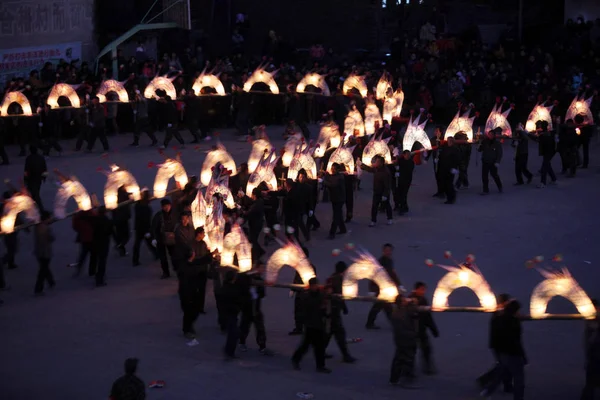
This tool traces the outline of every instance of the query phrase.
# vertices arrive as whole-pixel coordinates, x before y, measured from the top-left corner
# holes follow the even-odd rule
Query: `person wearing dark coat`
[[[341,164],[339,168],[342,168],[344,173],[345,194],[346,217],[344,222],[347,223],[351,222],[353,218],[354,204],[354,197],[355,187],[357,179],[354,171],[349,171],[348,166]]]
[[[39,264],[39,268],[34,290],[36,295],[42,295],[43,293],[45,283],[48,283],[49,287],[52,288],[56,285],[53,275],[50,269],[50,263],[53,255],[52,244],[55,240],[55,238],[50,227],[52,216],[49,212],[43,211],[41,215],[41,222],[34,227],[34,252]]]
[[[188,260],[193,251],[193,245],[196,236],[191,219],[191,212],[185,211],[180,214],[180,219],[174,230],[175,238],[175,246],[174,257],[172,257],[173,267],[176,272],[182,265],[186,264],[186,260]]]
[[[133,249],[133,266],[139,266],[140,249],[142,241],[144,241],[155,259],[158,259],[158,255],[156,249],[152,244],[152,209],[150,205],[150,194],[148,190],[141,190],[141,199],[134,205],[134,227],[135,235]]]
[[[585,368],[586,372],[585,385],[581,395],[580,400],[593,400],[595,395],[600,391],[600,318],[597,313],[595,318],[590,320],[585,320],[584,337]],[[592,299],[592,303],[598,313],[598,303],[596,299]]]
[[[369,225],[370,227],[374,227],[377,221],[377,215],[380,205],[383,204],[385,208],[387,216],[387,220],[388,225],[392,225],[393,219],[392,208],[390,203],[391,185],[392,176],[382,157],[378,156],[374,156],[372,161],[373,165],[372,167],[363,164],[359,167],[365,171],[373,173],[373,194],[371,212],[371,221]]]
[[[483,189],[482,194],[485,195],[489,194],[489,176],[491,175],[500,193],[503,191],[502,183],[498,174],[498,168],[503,156],[502,144],[496,139],[497,131],[495,130],[490,130],[486,135],[479,147],[478,151],[481,152],[482,166],[482,177]]]
[[[93,97],[91,105],[89,109],[89,115],[90,137],[87,148],[87,152],[91,152],[93,149],[97,138],[101,143],[105,152],[109,152],[109,144],[106,135],[106,118],[104,106],[99,103],[99,99],[97,97]]]
[[[167,148],[169,144],[173,137],[182,145],[184,145],[184,141],[179,131],[178,123],[179,119],[179,115],[175,103],[169,96],[165,96],[159,100],[160,106],[159,110],[160,110],[166,124],[166,131],[164,140],[163,144],[163,148]]]
[[[441,191],[442,189],[441,195],[446,197],[446,201],[445,204],[454,204],[456,201],[456,190],[454,184],[455,177],[458,173],[459,157],[458,151],[455,145],[455,141],[453,137],[449,137],[447,141],[438,148],[438,174]]]
[[[539,155],[542,155],[541,178],[541,182],[538,186],[538,188],[545,188],[548,174],[550,177],[552,185],[556,183],[557,179],[551,164],[553,158],[556,153],[556,144],[554,136],[551,132],[548,131],[548,123],[545,121],[536,121],[536,130],[535,134],[529,134],[530,138],[538,143]]]
[[[466,133],[461,131],[454,135],[455,140],[457,143],[457,148],[459,153],[459,157],[458,176],[456,182],[456,188],[459,189],[463,188],[468,189],[469,187],[468,173],[468,169],[470,162],[472,147],[470,143],[468,143],[468,137]]]
[[[96,273],[97,267],[97,251],[94,245],[94,231],[93,220],[97,210],[92,209],[87,211],[79,211],[73,216],[72,223],[72,227],[77,235],[76,240],[80,245],[79,256],[76,264],[74,265],[76,268],[75,276],[78,276],[83,268],[83,264],[88,256],[89,254],[88,275],[93,277]]]
[[[47,168],[45,159],[42,155],[38,153],[38,148],[32,145],[30,148],[30,155],[25,159],[24,176],[24,182],[31,197],[36,203],[41,211],[44,210],[40,195],[41,184],[46,180]]]
[[[235,353],[239,338],[239,333],[238,318],[241,308],[242,299],[239,285],[236,282],[236,272],[231,270],[225,273],[223,285],[219,290],[219,295],[224,319],[226,336],[226,343],[224,349],[225,357],[229,360],[237,358]]]
[[[2,265],[6,264],[8,269],[15,269],[19,267],[15,262],[19,242],[18,237],[19,232],[17,231],[9,234],[3,235],[3,239],[5,246],[6,250],[5,254],[0,261]],[[15,193],[14,191],[5,191],[3,194],[3,201],[2,206],[0,210],[3,214],[6,203]],[[18,215],[15,223],[15,227],[23,223],[22,218]],[[2,278],[0,284],[0,288],[5,287],[4,278],[2,272]]]
[[[58,113],[52,111],[49,105],[45,104],[42,109],[39,125],[41,133],[43,146],[43,152],[44,156],[48,156],[51,149],[55,149],[60,155],[62,152],[62,148],[57,139],[57,132],[60,122],[58,117]]]
[[[323,184],[327,188],[332,207],[332,220],[329,235],[329,239],[334,239],[336,234],[345,234],[347,231],[344,221],[343,214],[343,206],[346,200],[345,185],[345,180],[344,176],[341,172],[341,165],[334,163],[331,169],[331,174],[326,174],[322,180]]]
[[[348,315],[348,309],[345,302],[342,298],[342,286],[344,278],[344,274],[347,268],[347,264],[340,260],[335,266],[335,271],[328,279],[326,283],[326,287],[329,294],[336,296],[329,299],[330,305],[330,328],[326,338],[325,349],[333,336],[342,354],[342,360],[346,363],[353,363],[357,360],[349,354],[346,333],[343,323],[342,315]]]
[[[409,190],[411,186],[415,165],[414,160],[409,150],[404,150],[396,162],[397,169],[395,173],[398,176],[394,177],[397,183],[394,197],[398,204],[398,211],[401,216],[409,211],[409,208],[407,199]]]
[[[279,224],[279,219],[277,214],[279,207],[279,197],[277,196],[277,192],[267,191],[269,189],[265,188],[260,189],[268,192],[264,197],[264,213],[267,226],[269,229],[269,233],[265,235],[264,241],[264,245],[268,246],[272,240],[276,237],[276,233],[275,226]]]
[[[161,279],[165,279],[170,277],[168,256],[173,259],[175,251],[175,230],[176,220],[173,214],[171,202],[169,199],[161,199],[161,211],[155,214],[152,220],[152,232],[156,246],[157,252],[160,260],[162,271]]]
[[[588,168],[589,164],[589,148],[590,142],[594,133],[594,126],[586,121],[584,115],[579,114],[574,117],[574,121],[576,125],[576,130],[579,130],[579,136],[578,147],[582,147],[582,152],[583,158],[581,168],[584,169]]]
[[[432,349],[430,339],[427,333],[428,329],[435,338],[439,337],[439,332],[436,324],[433,318],[431,311],[419,311],[418,330],[418,343],[423,361],[422,369],[425,374],[432,375],[436,373],[436,371],[432,357]],[[410,296],[418,307],[426,307],[430,305],[425,298],[426,286],[423,282],[417,282],[414,287],[414,289]]]
[[[9,165],[9,159],[5,149],[4,138],[5,140],[6,131],[5,127],[4,118],[0,118],[0,158],[2,161],[0,165]]]
[[[527,166],[528,162],[528,145],[529,139],[527,133],[520,123],[515,133],[513,136],[512,145],[515,149],[515,171],[516,181],[515,185],[522,185],[525,183],[523,177],[525,177],[528,185],[533,180],[533,174],[529,171]]]
[[[396,299],[395,303],[390,314],[390,318],[393,329],[393,337],[395,345],[395,351],[392,363],[390,375],[390,384],[399,384],[405,388],[418,388],[415,382],[414,366],[418,343],[418,327],[419,315],[417,307],[413,301],[399,294]]]
[[[439,168],[439,162],[440,150],[443,144],[443,134],[440,127],[436,127],[434,132],[434,136],[430,140],[433,150],[428,153],[426,157],[426,160],[432,159],[433,161],[434,174],[436,181],[437,188],[436,192],[433,197],[444,197],[443,187],[440,179]]]
[[[151,140],[151,146],[155,146],[158,142],[154,132],[154,128],[150,122],[149,115],[148,104],[147,100],[136,87],[135,93],[135,97],[133,105],[134,125],[134,137],[131,146],[135,147],[139,146],[139,140],[142,132],[145,132]]]
[[[317,372],[324,373],[331,373],[330,369],[326,368],[325,363],[326,337],[325,320],[327,316],[326,308],[325,295],[319,287],[317,278],[311,278],[309,282],[309,287],[308,291],[301,293],[304,310],[303,314],[304,330],[303,337],[301,343],[292,356],[292,364],[295,370],[299,370],[301,360],[312,345],[314,351]]]
[[[129,204],[121,204],[130,200],[130,196],[124,186],[118,188],[117,197],[118,205],[116,209],[112,211],[112,218],[115,229],[114,235],[116,246],[120,256],[123,257],[127,256],[126,246],[130,238],[130,232],[129,221],[131,218],[131,208]]]
[[[303,169],[301,169],[298,174],[296,183],[295,184],[297,188],[298,203],[300,215],[298,221],[298,227],[302,233],[306,241],[310,241],[310,231],[309,226],[311,219],[314,215],[316,202],[313,198],[313,192],[314,190],[308,179],[307,172]]]
[[[125,375],[119,378],[113,383],[110,394],[110,400],[146,400],[145,386],[144,382],[136,375],[139,360],[134,358],[130,358],[125,361]]]
[[[113,222],[108,218],[105,206],[101,206],[93,220],[93,246],[95,247],[97,256],[97,270],[95,274],[96,282],[96,287],[101,287],[106,286],[105,276],[108,256],[110,247],[110,240],[113,234]]]
[[[379,259],[379,264],[383,267],[394,284],[399,287],[401,286],[401,282],[395,270],[392,255],[394,247],[389,243],[383,244],[382,255]],[[369,312],[366,324],[366,329],[376,330],[380,328],[375,323],[378,313],[383,310],[389,319],[391,311],[389,303],[378,302],[374,302]],[[369,291],[373,297],[377,297],[380,291],[379,287],[373,281],[369,281]]]
[[[294,318],[295,326],[293,330],[289,332],[289,335],[301,335],[303,332],[304,311],[304,307],[302,303],[303,296],[299,295],[297,291],[292,290],[290,293],[290,296],[294,296]],[[292,283],[295,285],[306,285],[307,283],[306,281],[305,283],[300,275],[296,270]],[[306,258],[309,259],[309,251],[306,247],[302,247],[303,252]],[[316,276],[316,268],[311,262],[311,266]]]
[[[290,239],[293,235],[299,243],[300,241],[300,231],[299,226],[302,215],[301,202],[301,197],[300,189],[294,181],[288,178],[285,182],[284,189],[277,192],[277,196],[282,197],[283,199],[283,213],[286,230],[286,234]]]
[[[577,128],[573,119],[568,119],[565,124],[559,127],[559,144],[564,160],[563,169],[562,173],[567,173],[567,177],[571,178],[575,176],[578,162],[578,153],[577,149],[580,135],[577,134]],[[578,133],[581,133],[580,128]]]
[[[263,230],[265,215],[265,202],[261,190],[258,188],[254,188],[252,194],[252,204],[245,214],[245,218],[248,223],[249,232],[248,239],[252,247],[252,259],[256,262],[266,251],[260,246],[259,237]]]

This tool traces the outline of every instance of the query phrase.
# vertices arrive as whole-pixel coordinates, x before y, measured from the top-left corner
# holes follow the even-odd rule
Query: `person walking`
[[[482,178],[483,188],[482,195],[489,195],[489,176],[491,175],[500,193],[502,193],[503,189],[502,183],[498,173],[498,168],[502,159],[503,151],[500,142],[496,140],[496,136],[498,133],[497,129],[501,129],[500,127],[488,132],[480,145],[478,150],[482,153],[481,157],[482,161]]]
[[[420,349],[423,362],[422,369],[426,375],[433,375],[437,372],[433,361],[431,341],[427,331],[429,330],[435,338],[439,337],[439,332],[432,315],[431,311],[427,310],[419,310],[418,329],[418,346]],[[410,296],[418,307],[428,307],[429,304],[425,297],[427,286],[422,282],[418,282],[414,285],[414,289]]]
[[[522,124],[519,124],[513,137],[512,146],[515,147],[515,166],[516,186],[522,185],[525,183],[523,177],[525,177],[527,185],[532,182],[533,174],[529,171],[527,166],[528,162],[528,150],[529,138]]]
[[[373,173],[373,193],[371,211],[371,221],[368,227],[375,227],[377,220],[377,216],[379,208],[383,203],[387,216],[387,224],[390,225],[393,223],[393,216],[391,204],[390,205],[391,181],[392,177],[390,171],[385,165],[383,157],[379,156],[374,156],[372,162],[373,166],[371,167],[363,164],[359,165],[362,170]]]
[[[394,282],[396,286],[401,287],[401,283],[395,271],[392,256],[394,248],[390,242],[383,245],[382,254],[378,261],[387,273],[390,279]],[[372,330],[376,330],[381,329],[374,323],[379,313],[383,310],[389,319],[392,310],[390,304],[377,301],[379,302],[374,302],[369,312],[365,328]],[[369,285],[369,292],[372,297],[378,297],[380,290],[376,283],[370,280]]]
[[[343,217],[343,207],[346,200],[346,185],[344,176],[341,172],[341,167],[338,163],[334,163],[331,168],[331,173],[325,175],[322,179],[323,185],[327,188],[332,208],[332,220],[328,238],[333,240],[337,234],[344,234],[348,232]]]
[[[44,294],[44,286],[46,282],[50,288],[54,288],[56,284],[54,277],[50,269],[50,264],[53,254],[52,249],[55,238],[50,227],[52,216],[49,212],[43,211],[41,214],[41,220],[39,224],[35,225],[34,230],[34,252],[39,264],[39,268],[35,285],[34,292],[36,296],[40,296]]]
[[[113,235],[114,229],[113,222],[108,218],[106,208],[105,206],[100,206],[93,222],[93,246],[95,247],[97,256],[97,270],[95,274],[96,282],[96,287],[102,287],[107,285],[106,283],[105,276],[108,256],[110,248],[110,240]]]
[[[548,123],[545,121],[536,121],[536,133],[528,135],[535,141],[538,142],[539,153],[542,157],[541,176],[541,181],[537,188],[546,188],[547,176],[550,176],[551,184],[556,184],[557,178],[552,167],[552,159],[556,153],[556,144],[554,136],[551,132],[548,131]]]
[[[342,286],[345,272],[347,269],[347,263],[340,261],[336,263],[334,273],[328,279],[326,285],[329,293],[335,295],[329,299],[330,305],[330,328],[326,338],[325,347],[326,349],[332,337],[334,338],[342,354],[342,360],[346,363],[353,363],[357,360],[350,355],[347,344],[346,330],[343,324],[342,314],[347,315],[348,309],[345,302],[342,297]]]
[[[31,197],[36,203],[42,212],[44,210],[40,195],[41,184],[46,180],[47,168],[45,159],[39,152],[37,147],[32,145],[30,148],[30,155],[25,159],[24,176],[24,182]]]
[[[165,198],[161,200],[161,210],[155,214],[152,220],[152,225],[153,243],[156,247],[162,270],[161,279],[166,279],[170,277],[168,255],[173,259],[175,248],[175,226],[177,222],[172,210],[171,201]]]
[[[150,193],[147,188],[146,188],[141,191],[141,199],[134,205],[134,229],[135,233],[133,249],[133,266],[140,266],[140,249],[142,241],[144,241],[155,259],[158,259],[158,255],[156,249],[152,244],[152,209],[150,205]]]
[[[417,350],[418,336],[417,326],[419,317],[417,307],[413,301],[399,294],[393,304],[390,318],[393,329],[393,337],[395,346],[395,350],[390,373],[390,383],[394,385],[399,384],[404,388],[411,389],[419,388],[415,381],[416,379],[414,371],[415,358]]]
[[[106,134],[106,117],[105,110],[102,104],[99,103],[98,97],[94,96],[92,100],[92,104],[89,110],[90,139],[87,148],[87,152],[92,152],[96,141],[98,138],[101,143],[105,152],[109,152],[109,145]]]

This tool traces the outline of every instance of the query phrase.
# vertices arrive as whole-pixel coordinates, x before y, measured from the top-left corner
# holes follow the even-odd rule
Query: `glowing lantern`
[[[47,99],[47,103],[52,109],[59,108],[58,101],[59,97],[65,97],[69,100],[71,107],[76,108],[80,108],[81,105],[79,97],[75,90],[76,87],[63,83],[59,83],[54,85]]]
[[[253,173],[258,166],[265,153],[269,154],[273,151],[273,147],[268,139],[265,134],[264,136],[252,142],[252,149],[247,163],[248,165],[248,172]],[[275,154],[272,156],[275,157]]]
[[[494,106],[486,122],[485,129],[486,133],[496,128],[502,128],[502,135],[507,136],[512,136],[512,130],[507,118],[510,113],[512,108],[508,108],[506,111],[502,112],[502,108],[503,102]]]
[[[223,246],[225,223],[222,212],[223,210],[223,203],[216,197],[209,198],[209,205],[207,205],[207,217],[205,227],[206,235],[208,239],[207,244],[211,252],[216,250],[221,253],[223,250]]]
[[[385,75],[382,75],[376,87],[376,99],[379,100],[383,100],[387,98],[388,96],[388,92],[393,89],[391,82],[387,74],[383,74]],[[392,120],[387,120],[390,121]]]
[[[394,117],[395,110],[396,110],[397,101],[394,97],[389,97],[384,100],[383,107],[383,119],[389,123],[391,123]]]
[[[338,125],[334,123],[327,123],[322,126],[317,141],[317,146],[314,152],[313,156],[317,158],[323,157],[327,149],[339,147],[341,140],[339,129]]]
[[[382,139],[378,139],[378,135],[373,135],[371,139],[368,143],[363,150],[362,159],[362,163],[367,166],[372,167],[372,160],[375,156],[379,156],[383,157],[386,164],[391,164],[392,158],[388,143],[391,138]]]
[[[30,103],[26,96],[22,92],[16,91],[15,92],[7,92],[0,106],[0,116],[7,116],[8,114],[7,112],[9,107],[12,103],[16,103],[20,105],[22,110],[22,116],[32,116],[32,111]]]
[[[331,169],[334,163],[345,165],[347,169],[348,174],[354,174],[355,168],[355,163],[353,155],[353,151],[356,146],[348,147],[340,146],[332,153],[329,159],[327,166],[327,172],[330,173],[333,171]]]
[[[118,204],[118,191],[119,187],[124,186],[126,191],[132,196],[135,201],[140,201],[140,188],[135,178],[129,171],[122,169],[115,165],[111,165],[111,172],[107,175],[108,179],[105,185],[104,194],[104,200],[106,208],[110,210],[115,209]]]
[[[358,135],[356,135],[361,137],[365,135],[365,129],[363,119],[360,113],[357,109],[352,109],[348,114],[344,122],[344,133],[348,134],[353,135],[355,130],[358,130]]]
[[[287,177],[295,181],[301,168],[305,170],[309,179],[317,179],[317,170],[316,163],[314,159],[310,154],[311,146],[307,146],[304,150],[297,149],[296,153],[290,164]]]
[[[406,131],[403,140],[402,149],[411,151],[413,146],[415,142],[419,142],[425,149],[430,150],[432,149],[431,142],[424,129],[428,121],[428,118],[423,118],[423,114],[420,114],[414,121],[412,115]]]
[[[551,113],[553,106],[545,107],[544,105],[538,104],[534,108],[529,115],[526,123],[525,130],[528,132],[536,132],[536,121],[546,121],[548,124],[548,129],[550,132],[553,128]]]
[[[393,97],[396,101],[396,105],[393,112],[393,117],[400,117],[404,99],[404,94],[401,88],[399,88],[394,92]],[[390,122],[392,121],[387,121]]]
[[[91,199],[85,187],[74,177],[69,178],[61,174],[57,171],[55,172],[58,176],[60,183],[58,190],[55,197],[54,208],[54,216],[59,219],[66,218],[66,203],[72,196],[77,204],[79,210],[84,211],[90,210],[92,207]]]
[[[129,97],[127,91],[122,83],[115,80],[105,80],[101,85],[96,95],[99,99],[100,103],[106,102],[106,97],[108,93],[112,92],[117,94],[119,102],[125,103],[129,102]]]
[[[372,103],[366,106],[365,111],[365,118],[364,120],[365,132],[367,135],[371,135],[375,133],[375,125],[378,121],[380,128],[383,122],[381,116],[380,112],[376,104]]]
[[[463,132],[467,135],[469,143],[473,141],[473,128],[472,128],[475,117],[469,117],[471,109],[469,108],[462,116],[459,109],[457,113],[454,118],[449,125],[444,135],[444,139],[446,140],[450,137],[452,137],[459,132]]]
[[[284,153],[282,156],[282,163],[284,167],[289,167],[295,154],[298,147],[301,147],[302,149],[306,148],[306,143],[305,145],[303,136],[299,133],[292,134],[288,137],[284,146]]]
[[[218,143],[215,148],[208,152],[203,164],[200,177],[200,180],[203,185],[208,186],[212,177],[212,168],[219,163],[226,169],[230,171],[233,176],[237,173],[237,168],[235,162],[232,157],[227,151],[225,147],[220,143]]]
[[[569,119],[574,119],[576,115],[581,114],[585,116],[586,123],[593,124],[594,120],[592,112],[590,107],[593,99],[593,97],[591,97],[586,100],[583,98],[575,97],[568,109],[565,117],[565,121]]]
[[[228,175],[224,177],[220,177],[217,179],[211,179],[211,180],[207,188],[206,195],[207,199],[212,199],[214,195],[219,195],[222,199],[224,203],[227,208],[231,209],[235,208],[235,201],[231,192],[228,185],[229,181]]]
[[[274,252],[269,259],[266,266],[266,277],[265,281],[269,283],[275,283],[278,275],[281,268],[287,265],[293,268],[297,271],[305,285],[307,285],[309,280],[316,277],[314,270],[305,254],[299,245],[293,242],[289,242],[282,247]]]
[[[163,164],[159,165],[155,180],[153,189],[154,193],[154,197],[159,198],[165,197],[169,181],[172,177],[182,188],[188,183],[188,177],[184,167],[183,166],[180,161],[173,159],[167,159]]]
[[[195,229],[196,228],[205,226],[207,217],[207,205],[202,193],[199,189],[195,198],[191,205],[192,219],[193,224]]]
[[[165,92],[167,96],[169,96],[174,101],[177,97],[177,93],[171,79],[166,77],[161,77],[157,76],[147,86],[144,91],[144,97],[148,99],[154,98],[158,98],[155,91],[161,90]]]
[[[496,298],[489,285],[479,270],[472,264],[469,266],[461,264],[457,267],[439,265],[449,272],[439,281],[434,293],[432,304],[432,309],[442,311],[448,308],[448,296],[455,290],[462,287],[466,287],[472,290],[478,298],[481,306],[485,311],[490,312],[495,311],[497,307]]]
[[[279,94],[279,88],[274,78],[277,72],[277,71],[270,73],[261,68],[259,68],[248,78],[244,84],[243,88],[244,92],[250,92],[254,84],[259,82],[268,85],[269,89],[272,94]]]
[[[345,95],[349,95],[352,89],[356,89],[362,97],[367,97],[368,91],[365,81],[364,77],[355,75],[350,75],[344,82],[342,90]]]
[[[204,71],[198,76],[193,85],[192,88],[196,96],[201,95],[201,90],[206,87],[214,89],[217,95],[222,96],[226,95],[224,87],[218,76],[213,74],[205,74]]]
[[[358,257],[353,260],[353,264],[345,271],[342,287],[342,293],[344,298],[354,298],[358,296],[358,280],[368,279],[374,282],[379,288],[379,292],[378,299],[384,300],[390,302],[394,302],[399,293],[398,289],[386,271],[372,255],[367,252],[358,252]]]
[[[224,236],[223,245],[223,251],[221,255],[221,266],[234,267],[234,255],[237,255],[238,267],[239,272],[245,272],[251,270],[252,266],[252,255],[251,253],[252,247],[239,225],[236,224],[232,226],[230,233]]]
[[[532,294],[530,304],[530,313],[531,317],[536,319],[543,318],[548,315],[546,312],[548,303],[553,297],[560,296],[566,298],[574,304],[580,314],[589,320],[596,316],[596,310],[590,299],[587,295],[571,275],[567,268],[561,270],[556,272],[539,269],[539,273],[546,279],[536,286]]]
[[[30,222],[36,223],[40,222],[40,214],[36,203],[30,196],[18,193],[14,195],[9,199],[5,200],[2,217],[0,223],[1,231],[5,233],[11,233],[14,231],[16,218],[19,213],[24,212],[29,223]]]
[[[256,169],[249,177],[246,188],[246,194],[249,198],[252,194],[252,191],[263,182],[266,183],[270,190],[277,190],[277,179],[274,172],[274,168],[279,158],[276,156],[274,150],[270,153],[264,153],[259,162]]]
[[[298,84],[296,88],[296,93],[305,93],[306,87],[308,86],[312,86],[321,90],[321,94],[325,96],[330,96],[330,90],[325,80],[324,76],[314,73],[309,73],[302,78],[302,79]]]

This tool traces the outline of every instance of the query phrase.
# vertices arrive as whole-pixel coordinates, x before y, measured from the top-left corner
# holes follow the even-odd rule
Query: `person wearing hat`
[[[92,103],[89,109],[89,118],[90,136],[87,148],[87,152],[91,152],[93,150],[96,140],[99,139],[105,152],[109,152],[109,146],[106,135],[106,123],[105,110],[102,104],[100,104],[98,97],[94,96],[92,99]]]
[[[161,279],[165,279],[170,277],[168,257],[174,258],[175,248],[175,226],[177,222],[172,209],[171,201],[165,198],[161,200],[161,210],[155,214],[152,220],[152,232],[154,239],[156,249],[160,260],[162,271]]]
[[[481,152],[482,166],[482,178],[483,188],[482,195],[489,195],[489,176],[491,175],[500,193],[502,193],[503,189],[501,180],[498,174],[498,168],[502,159],[503,153],[502,144],[495,138],[502,134],[502,128],[498,127],[487,132],[477,151]]]
[[[110,400],[144,400],[146,397],[144,382],[136,375],[139,360],[135,358],[127,358],[124,363],[125,375],[119,378],[113,383],[110,394]]]

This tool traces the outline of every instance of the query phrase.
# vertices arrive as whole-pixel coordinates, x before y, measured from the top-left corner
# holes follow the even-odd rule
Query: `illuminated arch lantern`
[[[274,168],[280,158],[276,156],[274,150],[269,153],[264,153],[254,172],[251,173],[248,180],[246,188],[246,194],[249,198],[252,195],[252,191],[263,182],[266,183],[270,190],[277,190],[278,185],[276,175],[275,177]]]
[[[273,147],[268,138],[263,132],[258,139],[252,141],[252,149],[247,163],[248,165],[248,171],[251,175],[255,171],[262,159],[265,153],[269,154],[273,152]],[[276,157],[274,153],[272,157]]]
[[[474,263],[474,256],[471,255],[467,257],[467,262],[458,265],[457,267],[451,266],[437,265],[448,271],[444,277],[439,281],[433,295],[432,309],[442,311],[448,309],[448,298],[453,291],[459,288],[464,287],[471,289],[479,299],[480,305],[486,312],[491,312],[495,311],[497,307],[496,298],[489,285],[479,270]],[[433,267],[433,261],[427,260],[426,264]],[[450,257],[449,252],[447,257]]]
[[[296,88],[296,93],[305,93],[307,86],[312,86],[320,90],[320,94],[326,96],[330,96],[330,90],[325,80],[325,76],[314,73],[309,73],[304,76],[298,84]]]
[[[103,103],[107,101],[106,96],[110,93],[115,93],[118,97],[118,102],[125,103],[129,102],[129,96],[126,89],[122,83],[115,80],[105,80],[101,85],[96,95],[98,98],[100,103]]]
[[[403,150],[407,150],[412,151],[412,148],[415,142],[419,142],[426,150],[431,150],[432,148],[430,140],[425,131],[425,127],[428,121],[428,118],[422,112],[414,121],[411,115],[411,117],[406,131],[404,135],[403,140],[402,146]]]
[[[377,134],[372,136],[371,140],[368,143],[363,150],[362,159],[362,163],[367,166],[372,167],[372,160],[375,156],[379,156],[383,157],[386,164],[391,164],[392,160],[392,156],[388,144],[391,138],[382,139],[381,140]]]
[[[355,75],[350,75],[344,81],[342,90],[345,95],[350,95],[352,89],[356,89],[360,94],[363,98],[367,97],[368,91],[366,83],[364,77]]]
[[[164,163],[160,164],[156,176],[153,189],[154,197],[159,198],[165,197],[167,190],[169,180],[172,178],[183,188],[188,182],[188,176],[181,162],[177,160],[168,158]]]
[[[345,271],[342,287],[342,293],[344,298],[356,298],[358,295],[358,281],[365,279],[373,281],[379,288],[379,292],[378,299],[390,302],[394,302],[399,293],[398,289],[385,270],[372,255],[367,252],[358,252],[358,257],[353,260],[353,264]]]
[[[79,210],[84,211],[90,210],[92,207],[91,199],[85,187],[74,177],[67,177],[61,174],[59,171],[55,170],[55,172],[58,177],[59,187],[55,197],[54,208],[54,216],[59,219],[65,219],[67,214],[66,209],[67,203],[70,198],[74,198]]]
[[[299,133],[295,133],[288,137],[284,146],[284,152],[282,156],[282,163],[284,167],[289,167],[295,155],[298,148],[305,149],[307,145],[304,142],[304,137]]]
[[[565,121],[569,119],[574,119],[576,115],[583,114],[587,123],[592,124],[594,123],[593,115],[590,107],[593,99],[593,95],[586,100],[582,97],[580,98],[579,96],[574,98],[567,111],[565,117]]]
[[[280,269],[286,265],[295,269],[300,276],[304,285],[307,285],[309,280],[316,276],[310,262],[299,245],[293,242],[288,242],[282,247],[274,252],[269,259],[266,266],[266,282],[271,284],[276,282]]]
[[[539,271],[545,279],[535,287],[531,297],[530,306],[530,314],[532,318],[539,319],[546,317],[548,314],[546,313],[548,304],[553,297],[560,296],[565,298],[574,304],[580,314],[587,319],[593,319],[596,315],[596,310],[591,300],[571,275],[568,269],[564,268],[557,272],[539,269]]]
[[[248,78],[244,84],[243,89],[244,92],[250,92],[255,84],[260,82],[266,84],[272,94],[279,94],[279,88],[274,78],[277,72],[275,71],[271,73],[261,68],[256,69],[252,75]]]
[[[225,225],[225,221],[223,215],[223,203],[217,197],[207,198],[208,199],[207,206],[207,217],[205,227],[206,236],[208,239],[207,244],[211,252],[216,250],[221,253],[223,252],[223,246]]]
[[[203,164],[200,176],[200,181],[204,186],[208,186],[213,176],[213,167],[219,163],[227,170],[231,171],[231,175],[237,174],[237,168],[233,157],[228,153],[226,148],[220,143],[219,142],[213,149],[208,152]]]
[[[512,136],[512,130],[507,118],[510,113],[512,108],[509,108],[502,113],[503,103],[499,103],[494,106],[486,122],[485,129],[486,133],[496,128],[502,128],[502,136]]]
[[[473,130],[472,126],[476,116],[470,117],[471,107],[466,112],[461,115],[460,109],[457,113],[449,125],[444,135],[444,139],[446,140],[450,137],[452,137],[459,132],[463,132],[467,135],[469,143],[473,141]]]
[[[216,93],[216,95],[222,96],[226,95],[224,86],[220,79],[219,80],[219,75],[209,74],[205,74],[204,70],[198,77],[193,84],[192,89],[196,96],[200,96],[203,88],[207,87],[213,89]]]
[[[122,169],[116,165],[111,165],[111,170],[107,175],[107,181],[104,190],[104,200],[106,208],[110,210],[115,209],[118,204],[118,191],[119,187],[124,186],[126,191],[132,196],[133,200],[138,201],[140,200],[140,188],[134,176],[129,171]]]
[[[207,206],[206,201],[203,195],[201,190],[198,190],[195,198],[191,205],[192,218],[192,222],[195,228],[197,228],[205,226],[207,217]]]
[[[536,121],[546,121],[548,124],[548,130],[551,131],[553,130],[553,126],[552,122],[551,113],[553,106],[547,107],[541,104],[537,104],[534,108],[529,115],[526,123],[525,130],[528,132],[536,132]]]
[[[224,237],[223,244],[223,251],[221,255],[221,261],[220,265],[224,267],[234,267],[234,256],[237,256],[238,268],[239,272],[245,272],[252,269],[252,255],[251,253],[252,247],[243,231],[238,224],[232,225],[232,227],[230,232]]]
[[[165,77],[161,77],[157,76],[147,86],[144,91],[144,97],[148,99],[155,98],[155,99],[159,97],[155,94],[158,90],[162,90],[173,100],[177,99],[177,93],[171,78]]]
[[[23,116],[32,116],[32,109],[29,101],[23,93],[18,91],[6,93],[0,106],[0,116],[4,117],[8,116],[8,109],[11,104],[16,103],[21,107]]]
[[[212,175],[206,191],[206,199],[212,199],[215,195],[219,195],[226,207],[230,209],[235,208],[235,201],[229,187],[229,176],[231,171],[226,169],[223,165],[218,162],[212,169]]]
[[[332,122],[323,125],[320,130],[318,139],[317,140],[317,144],[313,156],[317,158],[323,157],[327,149],[332,148],[336,148],[340,146],[341,139],[338,125]]]
[[[19,193],[14,195],[9,199],[5,201],[2,217],[0,223],[0,228],[3,233],[10,233],[14,232],[15,224],[18,213],[24,212],[26,216],[27,222],[31,222],[36,223],[40,222],[40,214],[36,203],[30,196]]]
[[[387,74],[383,74],[385,75],[382,75],[376,87],[376,99],[379,100],[384,100],[388,97],[388,93],[394,90],[393,89],[393,88],[390,80]],[[390,122],[392,121],[387,121]]]
[[[378,121],[379,127],[383,127],[382,126],[383,121],[379,109],[376,104],[372,103],[366,106],[365,111],[365,118],[364,120],[365,132],[367,135],[371,135],[375,133],[375,126]]]
[[[73,86],[63,83],[59,83],[54,85],[47,99],[47,103],[52,109],[59,108],[58,101],[60,97],[65,97],[69,100],[71,107],[76,108],[80,108],[81,106],[79,95],[77,94],[75,90],[77,86]]]
[[[365,129],[364,122],[362,116],[358,110],[354,108],[354,109],[350,110],[347,116],[344,121],[344,133],[351,135],[353,135],[355,130],[358,130],[358,136],[363,137],[365,134]]]
[[[317,179],[317,169],[315,160],[310,153],[312,148],[311,144],[302,150],[298,147],[295,154],[290,164],[287,177],[295,181],[297,178],[299,171],[303,169],[307,172],[308,179]]]
[[[329,159],[327,166],[327,172],[332,174],[332,167],[334,163],[345,165],[347,169],[347,174],[354,174],[355,170],[355,161],[353,155],[353,151],[355,146],[350,147],[340,146],[332,153]]]

